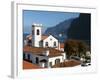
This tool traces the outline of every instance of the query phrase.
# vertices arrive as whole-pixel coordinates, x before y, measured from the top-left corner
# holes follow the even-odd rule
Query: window
[[[56,42],[54,42],[54,48],[56,46]]]
[[[36,58],[36,64],[40,63],[39,62],[39,58],[37,56]]]
[[[23,53],[23,59],[25,59],[25,53]]]
[[[49,39],[52,40],[52,38]]]
[[[52,67],[52,62],[51,63],[50,61],[49,66]]]
[[[40,33],[39,29],[37,29],[37,35],[41,34]]]
[[[48,42],[47,43],[46,41],[45,46],[48,47]]]
[[[30,60],[30,54],[28,54],[28,60]]]
[[[60,59],[56,59],[55,61],[55,65],[56,64],[60,63]]]

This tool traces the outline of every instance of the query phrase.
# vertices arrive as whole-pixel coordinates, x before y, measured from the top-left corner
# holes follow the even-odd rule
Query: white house
[[[43,39],[42,39],[41,43],[42,41],[42,46],[45,47],[46,47],[58,48],[58,40],[54,37],[51,35],[50,34],[47,38]]]
[[[66,60],[66,56],[63,47],[64,49],[64,44],[60,44],[60,42],[55,37],[51,35],[47,36],[42,35],[42,30],[41,32],[42,24],[33,24],[32,27],[32,35],[30,35],[26,37],[27,45],[24,46],[23,50],[24,52],[23,57],[25,60],[29,60],[30,61],[34,64],[36,64],[42,67],[48,67],[48,68],[53,66],[54,65],[65,61],[63,60]]]
[[[24,59],[29,61],[33,63],[34,64],[36,64],[42,67],[48,67],[49,68],[55,65],[56,64],[63,62],[67,59],[66,58],[65,52],[52,48],[46,48],[38,47],[40,48],[29,46],[25,46],[23,52],[24,50],[24,56],[23,57]]]
[[[32,27],[32,46],[37,47],[56,47],[57,48],[59,43],[58,42],[58,41],[55,37],[51,35],[47,36],[43,36],[41,32],[43,31],[41,31],[42,25],[40,24],[33,24]]]

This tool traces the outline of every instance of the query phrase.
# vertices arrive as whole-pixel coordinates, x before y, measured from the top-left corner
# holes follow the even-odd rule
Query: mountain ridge
[[[76,18],[70,18],[72,19],[68,19],[63,21],[52,27],[47,28],[45,32],[43,33],[47,35],[51,34],[55,37],[56,37],[60,40],[61,39],[59,35],[61,34],[62,39],[67,39],[67,35],[65,34],[67,34],[67,30],[70,26],[72,21],[74,21],[72,20]]]

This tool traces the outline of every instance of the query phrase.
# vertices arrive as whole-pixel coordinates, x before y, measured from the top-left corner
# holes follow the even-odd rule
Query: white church
[[[39,67],[48,68],[52,68],[52,66],[55,66],[53,65],[58,64],[65,61],[66,59],[66,55],[64,51],[64,44],[59,42],[59,40],[50,34],[49,36],[45,35],[42,35],[42,26],[43,28],[42,24],[33,24],[32,27],[32,34],[31,34],[27,36],[25,41],[24,42],[23,55],[23,59],[26,60],[27,60],[33,63],[34,64],[41,66]]]

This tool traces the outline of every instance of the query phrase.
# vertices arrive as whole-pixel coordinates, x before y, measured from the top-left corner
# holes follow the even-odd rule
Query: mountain
[[[62,42],[67,38],[67,34],[66,36],[67,32],[67,30],[70,26],[72,21],[74,20],[72,19],[68,19],[70,20],[66,20],[62,22],[61,22],[55,26],[47,28],[45,32],[43,33],[47,35],[51,34],[57,38]]]
[[[71,25],[68,30],[66,35],[68,35],[68,39],[76,39],[88,41],[90,44],[91,36],[91,30],[90,32],[91,28],[91,15],[86,13],[81,13],[80,16],[72,21]]]

